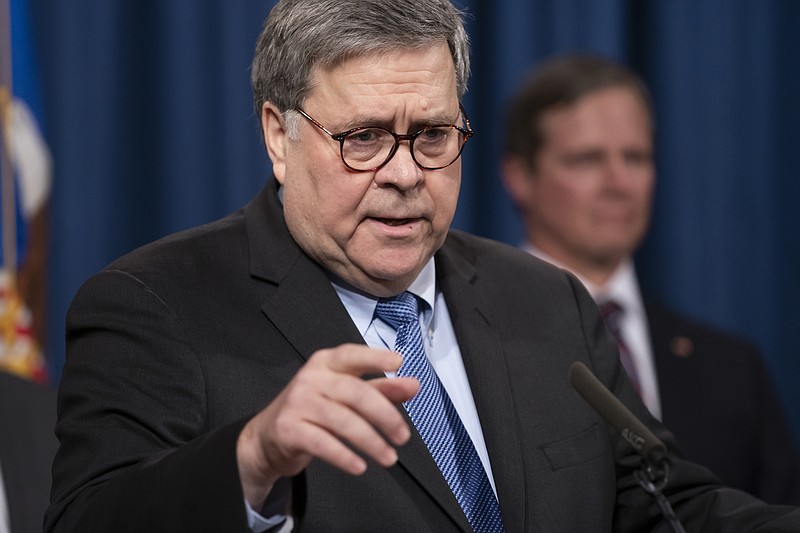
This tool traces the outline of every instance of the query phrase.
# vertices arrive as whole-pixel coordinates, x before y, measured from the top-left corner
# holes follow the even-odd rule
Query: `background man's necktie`
[[[606,325],[617,341],[620,359],[628,375],[636,390],[641,396],[641,387],[638,375],[634,361],[622,335],[620,322],[625,309],[613,299],[600,304],[599,308]]]
[[[412,293],[405,292],[392,298],[379,300],[375,314],[398,331],[394,349],[405,357],[397,375],[416,377],[420,383],[420,390],[415,397],[403,404],[405,408],[464,512],[475,532],[504,532],[498,504],[478,454],[451,401],[425,354],[420,327],[417,299]]]

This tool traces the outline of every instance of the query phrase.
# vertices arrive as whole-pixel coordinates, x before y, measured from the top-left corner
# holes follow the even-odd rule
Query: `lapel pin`
[[[672,339],[670,344],[671,350],[674,355],[680,357],[687,357],[692,354],[693,348],[693,342],[688,337],[684,336],[677,336]]]

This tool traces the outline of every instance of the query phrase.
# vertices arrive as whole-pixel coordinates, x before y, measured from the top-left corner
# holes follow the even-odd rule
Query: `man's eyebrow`
[[[390,118],[381,119],[374,116],[360,115],[356,115],[349,118],[338,127],[337,132],[341,132],[360,127],[382,127],[394,132],[394,120]],[[458,125],[458,121],[460,117],[460,111],[454,120],[449,113],[443,112],[437,115],[418,119],[411,123],[408,133],[416,131],[427,126],[435,125],[454,124]]]
[[[461,117],[459,112],[454,119],[451,114],[445,113],[441,113],[441,114],[421,120],[413,122],[413,125],[418,128],[433,125],[455,124],[458,125],[458,119]]]
[[[373,117],[369,117],[365,115],[356,115],[348,118],[346,121],[342,122],[340,128],[339,126],[338,131],[346,131],[354,128],[365,127],[382,126],[381,121]]]

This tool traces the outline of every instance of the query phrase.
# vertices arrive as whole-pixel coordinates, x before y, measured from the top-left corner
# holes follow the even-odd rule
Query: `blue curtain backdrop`
[[[735,330],[759,342],[800,437],[800,240],[796,234],[800,224],[800,130],[800,2],[789,0],[605,0],[464,0],[460,4],[468,10],[474,61],[471,88],[464,103],[478,134],[466,147],[463,190],[455,226],[514,244],[522,236],[518,220],[498,181],[498,163],[503,106],[515,86],[530,68],[549,54],[576,51],[599,52],[630,65],[644,76],[653,90],[657,112],[657,196],[652,230],[638,262],[645,288],[681,310],[714,324]],[[47,350],[53,376],[58,376],[64,355],[63,328],[65,311],[80,282],[118,255],[165,234],[217,218],[245,203],[271,174],[250,101],[249,68],[254,42],[273,1],[240,0],[233,2],[87,0],[79,3],[30,0],[36,23],[49,138],[55,160],[51,237],[49,335]]]

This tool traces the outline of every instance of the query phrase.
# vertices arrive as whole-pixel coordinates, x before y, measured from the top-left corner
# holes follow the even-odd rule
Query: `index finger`
[[[319,351],[312,357],[324,361],[329,368],[334,371],[359,376],[369,373],[376,373],[397,372],[402,362],[402,356],[395,352],[359,344],[343,344],[334,348]]]

